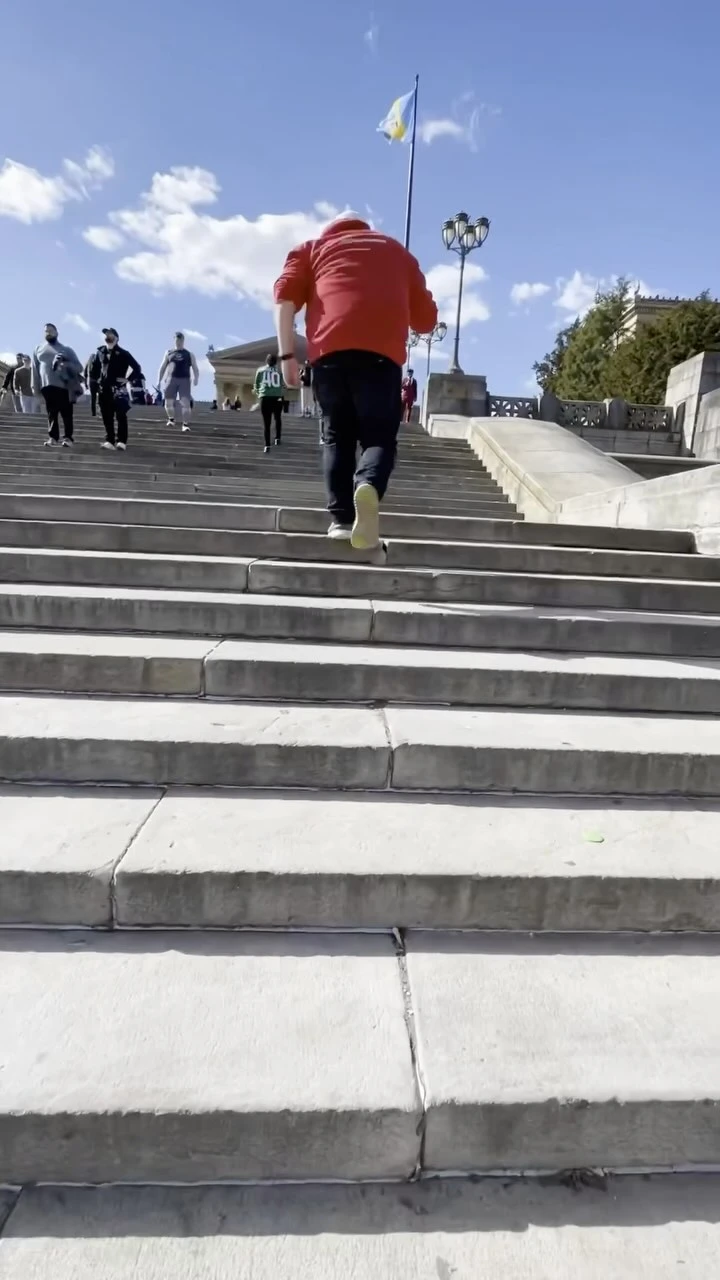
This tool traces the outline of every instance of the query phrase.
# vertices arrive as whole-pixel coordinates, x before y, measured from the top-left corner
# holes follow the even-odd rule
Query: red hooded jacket
[[[289,253],[282,273],[274,287],[275,300],[292,302],[297,312],[306,306],[306,334],[310,362],[341,350],[362,350],[384,355],[401,367],[405,360],[409,327],[423,334],[431,331],[437,321],[437,307],[416,259],[396,240],[372,229],[362,220],[344,219],[330,225],[318,239],[307,241]]]

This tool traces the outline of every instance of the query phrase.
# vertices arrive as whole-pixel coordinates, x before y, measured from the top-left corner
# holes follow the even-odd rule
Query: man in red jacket
[[[306,334],[316,396],[324,417],[324,461],[328,506],[332,519],[328,536],[351,541],[353,548],[372,549],[379,544],[379,508],[394,466],[401,409],[401,381],[409,327],[420,333],[431,332],[437,320],[437,308],[416,259],[392,238],[372,229],[357,213],[347,213],[331,222],[319,238],[304,243],[289,253],[282,273],[275,285],[276,325],[283,376],[288,385],[298,386],[299,373],[294,351],[294,321],[296,313],[306,307]],[[358,443],[362,452],[356,467]]]

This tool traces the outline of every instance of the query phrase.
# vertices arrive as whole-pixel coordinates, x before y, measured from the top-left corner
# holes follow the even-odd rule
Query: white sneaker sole
[[[380,540],[379,531],[379,498],[377,492],[371,484],[360,484],[356,490],[354,497],[355,512],[356,516],[351,535],[351,545],[357,550],[374,550],[378,545]]]

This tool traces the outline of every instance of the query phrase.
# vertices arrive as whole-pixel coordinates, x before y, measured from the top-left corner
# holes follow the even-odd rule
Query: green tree
[[[664,404],[666,382],[670,369],[675,365],[705,350],[720,347],[720,302],[711,299],[707,290],[696,299],[682,304],[671,311],[656,324],[642,329],[634,339],[623,342],[612,353],[606,368],[604,383],[605,389],[604,396],[622,396],[631,403]]]
[[[623,318],[629,300],[631,285],[622,277],[612,288],[598,293],[595,305],[590,309],[574,334],[564,358],[556,393],[561,399],[576,400],[602,400],[608,396],[608,366],[621,338]]]
[[[558,394],[557,387],[561,377],[564,363],[568,348],[581,323],[578,317],[570,326],[559,331],[552,351],[548,352],[542,360],[534,363],[533,367],[539,386],[545,391],[552,391]]]

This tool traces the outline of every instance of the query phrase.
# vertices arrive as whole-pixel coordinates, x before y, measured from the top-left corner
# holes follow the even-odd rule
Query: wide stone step
[[[383,560],[381,553],[364,553],[318,538],[323,553],[345,563],[250,558],[120,552],[0,548],[0,582],[161,588],[170,590],[249,591],[260,595],[283,594],[341,598],[388,599],[452,603],[537,605],[718,614],[720,610],[720,583],[623,577],[575,577],[570,574],[524,573],[422,568],[392,568],[368,563],[368,559]],[[535,549],[527,548],[528,561]]]
[[[382,601],[163,590],[0,583],[0,627],[81,631],[300,640],[512,650],[538,650],[720,658],[720,618],[708,616],[597,610],[575,611],[549,608],[461,604],[427,605],[420,602]]]
[[[363,558],[346,543],[332,541],[320,534],[289,533],[266,530],[231,530],[135,525],[4,519],[0,518],[0,550],[11,547],[181,555],[322,561],[353,563]],[[676,555],[666,552],[634,551],[547,545],[509,545],[503,542],[428,541],[417,537],[388,539],[386,562],[388,566],[482,570],[498,573],[531,573],[668,579],[720,583],[720,557],[705,555]]]
[[[203,482],[166,482],[165,478],[155,479],[149,474],[140,484],[130,484],[65,481],[60,486],[55,478],[35,477],[24,476],[8,480],[0,477],[0,497],[13,496],[31,487],[36,496],[46,494],[55,498],[60,494],[76,500],[87,498],[181,502],[185,504],[197,502],[204,505],[247,504],[262,504],[269,501],[278,506],[291,506],[298,503],[320,508],[324,500],[321,486],[286,486],[270,485],[258,486],[254,492],[247,491],[245,484],[220,487],[207,480]],[[522,520],[514,506],[503,499],[460,499],[451,503],[429,499],[423,502],[423,513],[429,516],[445,517],[449,514],[460,517]],[[389,494],[383,504],[383,513],[417,513],[417,497],[394,498]]]
[[[623,711],[720,716],[720,661],[646,658],[542,653],[483,652],[446,649],[413,649],[282,642],[163,638],[95,634],[0,631],[0,689],[32,692],[192,696],[223,699],[502,707]]]
[[[720,931],[720,874],[716,849],[720,807],[717,801],[505,797],[417,795],[213,789],[146,789],[9,785],[0,789],[0,924],[132,928],[477,929],[527,931]]]
[[[671,938],[414,933],[405,934],[400,955],[389,937],[187,932],[80,933],[13,930],[3,933],[0,1014],[7,1041],[0,1106],[4,1175],[8,1182],[173,1182],[408,1178],[415,1170],[464,1172],[699,1167],[720,1162],[720,1021],[707,1015],[717,1004],[719,940],[709,935]]]
[[[276,530],[281,532],[325,534],[329,519],[326,509],[291,506],[252,505],[83,497],[24,494],[0,495],[0,518],[67,522],[223,529]],[[422,513],[396,515],[382,510],[382,531],[386,537],[421,538],[427,541],[518,542],[527,545],[563,546],[684,553],[694,553],[693,533],[677,530],[651,530],[524,522],[517,518],[511,521],[449,516],[433,516]]]
[[[214,702],[204,700],[75,698],[38,695],[1,695],[0,700],[0,779],[23,782],[117,782],[149,785],[270,786],[374,790],[507,791],[551,794],[720,796],[720,722],[715,718],[500,710],[424,709],[394,706],[385,710],[345,706]]]
[[[506,1280],[576,1277],[581,1280],[662,1280],[706,1280],[714,1274],[720,1241],[717,1213],[720,1179],[712,1175],[602,1178],[579,1194],[571,1186],[530,1179],[434,1180],[415,1185],[173,1188],[150,1187],[34,1188],[4,1196],[10,1217],[0,1242],[0,1262],[5,1280],[202,1280],[279,1280],[307,1276],[317,1280],[379,1280],[386,1277],[459,1278],[502,1277]]]

